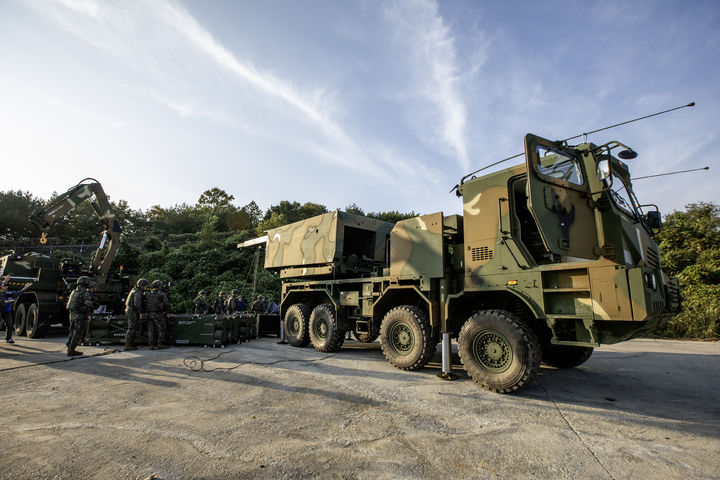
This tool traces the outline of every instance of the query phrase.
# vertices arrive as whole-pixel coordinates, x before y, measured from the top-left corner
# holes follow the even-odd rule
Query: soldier
[[[148,327],[148,345],[151,350],[168,348],[165,341],[167,330],[165,315],[170,310],[170,303],[168,298],[164,291],[162,291],[163,283],[159,279],[152,282],[152,289],[145,294],[145,300],[147,313]]]
[[[215,300],[213,304],[213,310],[215,314],[224,314],[225,312],[225,299],[226,295],[224,291],[220,291],[217,298]]]
[[[274,302],[272,298],[270,298],[267,303],[267,306],[265,312],[267,314],[280,314],[280,311],[278,305]]]
[[[241,312],[244,308],[244,304],[238,290],[234,289],[231,293],[231,295],[228,299],[226,303],[226,307],[227,313],[232,314],[237,312]]]
[[[14,325],[13,319],[12,308],[13,301],[33,285],[30,283],[26,283],[22,289],[17,291],[12,291],[8,290],[11,275],[7,274],[3,279],[2,283],[0,283],[0,311],[6,327],[6,343],[12,344],[15,343],[12,337]]]
[[[207,292],[205,290],[201,290],[198,295],[194,301],[194,314],[206,314],[208,310],[206,299]]]
[[[137,348],[134,343],[136,332],[139,325],[139,320],[143,318],[144,308],[144,300],[143,291],[151,284],[147,279],[142,278],[137,281],[136,285],[129,293],[125,303],[126,309],[126,313],[128,320],[128,328],[126,334],[124,351],[137,350]]]
[[[252,305],[250,310],[254,313],[264,313],[267,307],[267,305],[265,301],[265,297],[263,295],[259,295],[256,300]]]
[[[69,312],[70,329],[67,344],[67,356],[81,356],[83,353],[75,349],[84,333],[89,314],[94,310],[94,300],[92,295],[88,289],[91,283],[91,279],[86,276],[80,276],[77,281],[77,287],[71,293],[66,307]]]

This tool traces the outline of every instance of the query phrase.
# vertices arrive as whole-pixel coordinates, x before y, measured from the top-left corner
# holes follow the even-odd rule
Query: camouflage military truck
[[[585,363],[596,346],[627,340],[655,326],[680,309],[678,280],[667,278],[661,271],[659,249],[652,236],[660,226],[660,215],[654,206],[640,205],[633,192],[628,166],[613,154],[629,159],[637,154],[620,143],[567,145],[528,134],[525,139],[525,163],[480,177],[464,178],[456,188],[463,201],[463,215],[428,214],[393,224],[338,211],[267,231],[265,268],[279,273],[283,281],[281,305],[286,338],[293,346],[313,345],[318,351],[337,351],[349,329],[363,342],[379,337],[382,350],[389,363],[407,371],[422,368],[431,358],[442,338],[443,367],[449,364],[449,338],[457,338],[460,360],[471,379],[494,392],[512,392],[530,383],[542,362],[563,369]]]
[[[41,243],[46,243],[46,231],[50,226],[83,201],[89,201],[105,229],[98,247],[88,268],[83,268],[80,262],[70,259],[56,260],[46,255],[34,252],[19,255],[12,253],[0,257],[0,276],[11,274],[10,289],[17,290],[27,282],[32,282],[33,286],[13,302],[14,329],[17,336],[26,333],[29,338],[44,337],[51,324],[68,325],[68,314],[65,308],[67,297],[74,288],[76,280],[82,275],[89,275],[97,284],[95,296],[104,312],[122,312],[123,297],[128,291],[128,279],[109,269],[119,249],[121,230],[110,203],[100,183],[88,177],[31,215],[29,221],[42,232]]]

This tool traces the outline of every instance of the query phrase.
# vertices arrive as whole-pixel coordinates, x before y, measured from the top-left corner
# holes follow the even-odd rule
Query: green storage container
[[[204,315],[192,314],[181,314],[168,318],[168,334],[170,343],[174,345],[189,345],[222,346],[230,343],[230,338],[228,325],[228,321],[221,315],[208,314]]]

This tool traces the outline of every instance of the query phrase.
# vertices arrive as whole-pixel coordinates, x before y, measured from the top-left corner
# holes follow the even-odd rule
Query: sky
[[[125,199],[134,209],[195,203],[203,191],[217,186],[235,197],[238,207],[254,201],[264,210],[282,200],[320,203],[334,210],[355,203],[366,211],[462,213],[461,200],[449,192],[464,174],[522,151],[525,133],[560,139],[693,102],[696,106],[590,135],[589,140],[598,145],[616,139],[638,151],[639,157],[628,162],[634,177],[709,166],[711,170],[636,181],[635,191],[642,203],[655,203],[664,214],[698,201],[720,203],[720,137],[720,1],[498,1],[452,0],[285,1],[75,0],[0,0],[0,191],[23,190],[43,198],[64,191],[86,177],[98,179],[112,200]]]

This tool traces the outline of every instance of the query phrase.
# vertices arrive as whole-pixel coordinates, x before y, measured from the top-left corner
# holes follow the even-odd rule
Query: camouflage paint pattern
[[[442,213],[438,212],[397,222],[391,233],[390,250],[390,276],[412,276],[421,275],[433,278],[441,278],[444,274],[444,258],[443,217]]]
[[[334,211],[281,227],[269,230],[266,247],[265,269],[280,269],[282,277],[299,277],[351,272],[357,269],[368,268],[374,264],[382,264],[385,260],[387,239],[394,224],[370,218],[339,211]]]
[[[457,332],[473,308],[493,308],[493,299],[510,298],[547,326],[553,344],[589,346],[622,341],[654,326],[679,309],[678,283],[662,274],[658,246],[633,208],[623,208],[614,191],[632,190],[628,168],[610,152],[621,144],[615,141],[599,147],[590,143],[571,147],[530,135],[526,137],[526,163],[470,180],[457,186],[463,201],[463,216],[444,217],[440,212],[389,224],[336,211],[268,232],[266,268],[279,270],[284,279],[282,309],[299,301],[311,306],[329,302],[344,310],[346,317],[367,331],[368,321],[378,322],[395,303],[426,305],[436,336],[441,331]],[[344,244],[360,245],[369,238],[366,230],[374,232],[375,255],[352,259]],[[612,184],[600,167],[603,161],[612,165]],[[390,248],[385,259],[385,235],[390,234]]]

